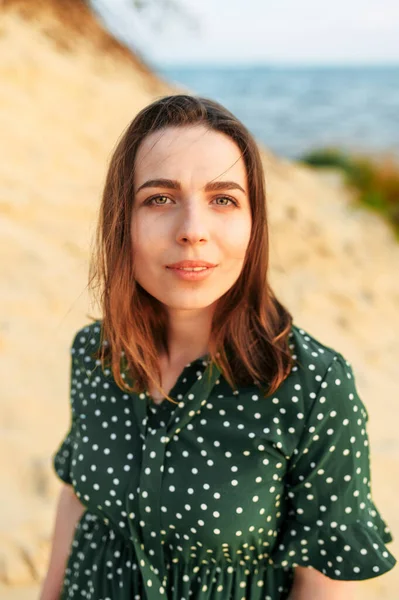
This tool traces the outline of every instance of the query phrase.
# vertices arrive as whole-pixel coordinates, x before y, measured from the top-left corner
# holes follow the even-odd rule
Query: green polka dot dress
[[[389,529],[372,500],[367,429],[368,412],[358,394],[351,365],[340,353],[326,346],[294,324],[290,331],[290,345],[297,363],[276,392],[264,399],[255,385],[233,391],[218,369],[208,364],[208,354],[185,366],[170,394],[179,404],[165,401],[157,405],[148,394],[126,394],[116,384],[111,373],[90,355],[100,343],[100,320],[77,331],[71,348],[70,427],[52,459],[57,477],[72,485],[85,510],[76,526],[63,581],[61,600],[73,599],[100,600],[282,600],[288,598],[296,565],[313,567],[334,580],[361,580],[376,577],[392,569],[397,561],[384,545],[393,540]]]

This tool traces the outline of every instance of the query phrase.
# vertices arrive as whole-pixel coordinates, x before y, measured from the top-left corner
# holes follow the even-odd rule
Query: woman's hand
[[[76,496],[71,485],[66,484],[62,486],[58,501],[53,532],[53,537],[48,569],[46,576],[43,582],[39,600],[58,600],[62,589],[64,575],[66,564],[71,547],[77,523],[85,511],[85,507]]]

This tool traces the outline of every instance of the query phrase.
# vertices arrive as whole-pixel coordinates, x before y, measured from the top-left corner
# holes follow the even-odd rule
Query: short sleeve
[[[311,566],[332,579],[345,580],[361,580],[373,578],[392,569],[396,563],[396,559],[384,545],[393,540],[392,535],[372,499],[368,436],[367,429],[368,413],[358,393],[351,364],[339,353],[335,353],[334,358],[327,370],[308,415],[299,443],[290,459],[286,477],[285,499],[288,510],[270,561],[276,567]]]
[[[78,416],[77,407],[77,374],[79,366],[78,360],[75,354],[74,344],[76,337],[70,349],[70,364],[69,387],[69,426],[68,430],[64,436],[56,451],[52,456],[52,462],[53,468],[57,476],[64,482],[68,484],[72,484],[71,471],[71,464],[76,436]]]

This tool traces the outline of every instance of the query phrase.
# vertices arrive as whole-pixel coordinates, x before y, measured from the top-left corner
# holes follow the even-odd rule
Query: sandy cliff
[[[88,253],[108,158],[119,135],[137,111],[154,98],[172,91],[139,60],[107,33],[80,0],[35,2],[3,0],[0,4],[0,128],[6,152],[0,164],[0,231],[1,263],[0,378],[2,383],[0,453],[1,494],[0,533],[0,578],[5,598],[34,598],[46,568],[57,491],[60,485],[51,469],[50,456],[67,429],[69,346],[74,329],[87,322],[89,308],[86,286]],[[399,495],[399,455],[397,385],[399,324],[399,249],[388,227],[375,216],[352,208],[350,196],[336,184],[330,183],[307,169],[279,159],[264,151],[270,211],[272,281],[279,298],[286,303],[298,323],[324,342],[340,350],[354,365],[359,388],[370,413],[369,435],[371,439],[374,498],[396,537],[391,551],[399,557],[399,522],[395,500]],[[396,598],[399,580],[395,570],[385,576],[362,584],[362,598]],[[34,585],[24,594],[19,586]]]

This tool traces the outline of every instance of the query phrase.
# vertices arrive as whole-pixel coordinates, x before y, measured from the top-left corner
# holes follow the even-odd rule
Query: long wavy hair
[[[263,166],[255,140],[242,123],[222,105],[209,99],[183,94],[163,97],[148,105],[137,114],[119,138],[110,160],[105,182],[89,268],[89,290],[96,298],[102,310],[101,344],[92,356],[101,360],[103,370],[107,361],[118,387],[126,391],[143,394],[152,383],[168,400],[175,402],[162,389],[159,352],[168,350],[168,322],[167,307],[143,289],[134,277],[134,256],[130,229],[132,209],[134,201],[134,169],[137,152],[144,138],[150,134],[168,127],[181,127],[200,125],[229,136],[239,148],[246,167],[252,223],[251,235],[242,270],[236,282],[217,302],[214,312],[208,349],[211,364],[217,364],[231,388],[256,384],[267,395],[272,394],[289,374],[294,363],[288,339],[293,320],[291,314],[277,299],[268,283],[269,243],[266,196]]]

